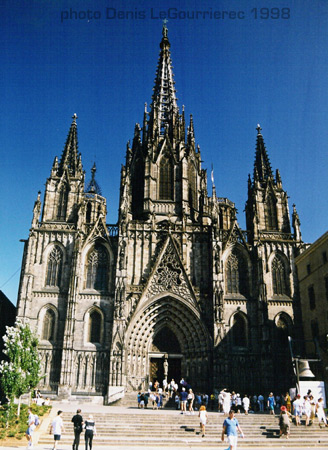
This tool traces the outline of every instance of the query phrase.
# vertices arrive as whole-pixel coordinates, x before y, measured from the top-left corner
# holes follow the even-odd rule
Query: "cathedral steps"
[[[206,432],[206,437],[202,438],[199,432],[199,420],[197,411],[194,415],[182,415],[177,411],[164,409],[160,410],[149,410],[127,409],[112,407],[108,407],[108,413],[93,413],[97,429],[94,445],[99,446],[127,446],[131,447],[144,445],[172,447],[217,447],[222,444],[221,439],[221,431],[224,418],[222,414],[210,412]],[[320,429],[317,423],[309,427],[291,425],[291,434],[289,439],[283,438],[278,438],[279,433],[278,416],[271,416],[267,414],[251,414],[247,416],[238,413],[237,417],[244,432],[246,439],[240,440],[240,444],[243,448],[250,447],[262,448],[267,447],[295,447],[299,448],[312,447],[328,447],[328,432],[324,429]],[[71,418],[73,414],[66,411],[63,416],[66,432],[62,435],[61,444],[71,445],[73,441],[73,432]],[[49,434],[50,422],[48,429],[39,439],[39,445],[52,445],[53,437]],[[87,417],[89,411],[86,404],[82,416]]]

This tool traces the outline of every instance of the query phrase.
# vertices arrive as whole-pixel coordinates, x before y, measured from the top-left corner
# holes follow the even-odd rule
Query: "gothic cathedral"
[[[291,386],[292,371],[288,348],[287,335],[298,336],[300,316],[297,282],[294,259],[302,247],[299,218],[294,205],[291,228],[287,194],[283,188],[280,172],[272,170],[260,126],[257,130],[254,170],[248,181],[248,193],[245,210],[247,230],[239,228],[234,202],[218,196],[212,178],[212,194],[208,195],[206,170],[201,167],[201,151],[195,142],[193,118],[186,123],[184,108],[180,113],[176,97],[167,29],[164,24],[153,95],[149,110],[145,107],[142,126],[136,124],[132,144],[127,144],[125,164],[121,172],[119,215],[117,224],[106,224],[106,202],[96,181],[94,165],[90,182],[86,185],[81,156],[78,151],[76,114],[73,119],[61,158],[55,158],[46,186],[42,206],[40,192],[35,203],[30,234],[25,243],[18,302],[18,317],[27,318],[39,335],[44,375],[39,389],[67,398],[86,394],[97,396],[110,403],[113,393],[147,388],[150,381],[185,377],[195,390],[210,392],[224,387],[248,393],[272,390],[281,391]]]

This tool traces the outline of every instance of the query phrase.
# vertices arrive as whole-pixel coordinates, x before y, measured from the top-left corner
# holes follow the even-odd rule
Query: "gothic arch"
[[[125,376],[140,379],[147,377],[148,364],[147,362],[148,354],[151,348],[154,337],[161,330],[166,327],[174,333],[183,355],[181,369],[185,377],[189,377],[193,384],[202,383],[202,380],[192,379],[192,366],[195,362],[202,367],[202,377],[206,378],[208,374],[208,356],[210,352],[210,338],[206,329],[201,320],[199,312],[197,309],[183,299],[173,294],[166,293],[152,298],[141,310],[137,311],[126,332],[125,347],[126,351],[125,360]]]
[[[291,317],[285,312],[279,312],[274,318],[273,343],[275,348],[277,352],[281,353],[287,350],[289,355],[288,342],[288,336],[293,336],[293,321]]]
[[[275,230],[278,228],[277,213],[276,197],[275,196],[272,192],[267,192],[267,193],[264,205],[265,213],[265,223],[266,229],[267,231],[271,230]]]
[[[189,161],[188,168],[188,197],[189,205],[192,210],[198,210],[198,205],[197,184],[197,171],[195,165],[193,161]]]
[[[56,204],[56,213],[55,220],[63,221],[66,220],[68,202],[68,198],[70,189],[69,183],[64,179],[62,179],[58,185],[57,187],[57,191],[56,195],[57,199]]]
[[[101,292],[108,292],[111,288],[112,275],[111,272],[111,267],[113,260],[113,253],[110,247],[106,241],[102,239],[95,239],[88,243],[85,247],[82,253],[82,260],[84,269],[83,284],[83,289],[90,290],[95,290]]]
[[[290,268],[286,256],[280,252],[276,252],[270,256],[269,260],[269,264],[271,275],[271,283],[272,295],[277,295],[290,296],[290,282],[289,278]]]
[[[250,285],[251,287],[250,276],[251,272],[250,267],[250,260],[248,255],[240,245],[236,245],[232,247],[226,252],[223,258],[224,268],[225,294],[228,295],[230,294],[241,295],[245,297],[249,296],[250,292]]]
[[[58,241],[53,241],[55,242],[50,242],[44,251],[42,259],[43,263],[43,268],[44,272],[43,279],[44,287],[56,288],[60,288],[62,285],[64,274],[63,270],[66,258],[66,250],[64,246]]]
[[[248,347],[249,326],[248,321],[246,314],[241,311],[237,311],[231,315],[229,322],[231,335],[230,341],[233,347],[244,347],[244,348]]]
[[[174,164],[171,157],[165,154],[161,158],[159,164],[159,179],[158,196],[159,200],[174,200]]]
[[[84,341],[85,345],[95,345],[97,346],[102,345],[103,341],[104,331],[104,315],[101,309],[95,306],[94,306],[87,310],[84,316]]]
[[[38,317],[38,334],[40,337],[40,342],[48,345],[51,344],[51,345],[56,341],[58,324],[58,310],[54,305],[50,304],[46,304],[40,309]]]

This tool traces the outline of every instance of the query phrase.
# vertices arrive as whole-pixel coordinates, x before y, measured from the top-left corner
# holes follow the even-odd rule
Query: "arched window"
[[[100,291],[107,291],[108,287],[108,271],[109,267],[108,254],[105,248],[101,244],[96,244],[94,248],[90,252],[87,259],[86,278],[86,289],[94,289]]]
[[[160,162],[159,177],[159,200],[174,200],[174,170],[172,161],[168,157],[163,157]]]
[[[91,215],[92,207],[90,202],[88,202],[86,212],[86,223],[90,223],[91,221]]]
[[[88,334],[87,341],[93,343],[100,343],[101,329],[101,322],[102,322],[100,313],[94,310],[90,313],[89,317],[88,330]]]
[[[241,313],[237,313],[233,316],[232,329],[232,340],[233,346],[243,347],[247,347],[248,343],[247,334],[247,328],[246,319]]]
[[[233,251],[228,258],[226,265],[226,291],[227,293],[247,295],[248,291],[247,285],[248,287],[247,277],[248,271],[243,257],[237,251]]]
[[[56,216],[57,220],[65,220],[66,218],[66,214],[68,199],[68,189],[66,185],[64,183],[60,189],[58,199],[57,210],[57,214]]]
[[[48,309],[45,314],[44,316],[42,330],[41,339],[51,341],[54,339],[55,323],[55,314],[53,310],[49,309]]]
[[[289,329],[288,322],[287,318],[280,314],[276,321],[276,344],[277,348],[281,351],[286,349],[288,345],[288,335],[290,334]]]
[[[55,246],[50,253],[48,259],[46,279],[46,286],[53,287],[59,287],[60,285],[62,269],[62,261],[63,257],[61,249],[57,246]]]
[[[284,264],[280,257],[276,255],[272,262],[272,278],[273,290],[273,294],[278,295],[289,295],[288,285],[286,279],[286,273]]]
[[[274,198],[273,195],[268,195],[265,204],[265,211],[266,229],[268,230],[272,230],[277,229],[277,216],[276,203]]]
[[[196,170],[194,164],[190,163],[188,169],[188,174],[189,194],[188,192],[189,200],[189,204],[190,208],[195,209],[197,209],[197,185]]]

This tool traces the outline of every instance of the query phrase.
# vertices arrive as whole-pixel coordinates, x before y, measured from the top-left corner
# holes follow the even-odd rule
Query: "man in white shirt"
[[[35,422],[35,417],[30,408],[28,410],[28,427],[26,433],[26,437],[28,441],[28,448],[32,448],[33,446],[32,436],[34,431],[36,427]]]
[[[55,450],[57,447],[57,442],[60,440],[62,432],[64,432],[65,431],[62,418],[62,412],[60,409],[57,413],[57,417],[52,421],[52,423],[50,431],[54,436],[54,445],[53,449]]]

